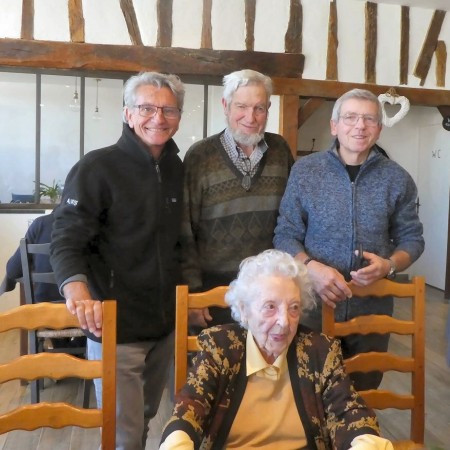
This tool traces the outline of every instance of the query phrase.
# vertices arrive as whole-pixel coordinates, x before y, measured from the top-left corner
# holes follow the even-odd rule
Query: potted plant
[[[43,197],[47,197],[49,198],[51,203],[56,203],[61,193],[61,187],[54,179],[53,182],[51,186],[44,183],[40,182],[39,187],[39,193],[40,199]]]

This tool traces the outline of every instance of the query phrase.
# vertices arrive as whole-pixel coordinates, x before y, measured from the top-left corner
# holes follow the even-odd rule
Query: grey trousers
[[[174,334],[172,333],[166,337],[156,340],[127,344],[117,344],[116,431],[116,450],[140,450],[145,449],[149,421],[156,415],[169,374],[169,369],[173,361],[174,345]],[[88,358],[92,360],[101,359],[101,344],[88,339]],[[101,408],[102,396],[102,390],[101,379],[94,380],[97,403]]]

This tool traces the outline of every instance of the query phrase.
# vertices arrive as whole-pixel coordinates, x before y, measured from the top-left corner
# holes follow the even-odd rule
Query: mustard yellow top
[[[229,434],[226,445],[226,449],[247,448],[269,449],[273,450],[275,445],[278,450],[290,450],[308,445],[305,434],[295,403],[287,366],[287,349],[271,364],[267,363],[258,348],[249,330],[246,342],[246,366],[248,381],[243,398]]]

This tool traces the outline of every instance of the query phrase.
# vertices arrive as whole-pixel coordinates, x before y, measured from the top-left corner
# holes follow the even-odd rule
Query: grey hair
[[[226,303],[230,306],[232,316],[242,327],[247,328],[247,324],[242,321],[241,314],[241,306],[251,303],[259,293],[259,283],[260,277],[271,276],[281,276],[292,280],[300,290],[302,310],[313,308],[316,304],[316,298],[313,292],[312,285],[307,274],[306,266],[289,254],[279,250],[274,249],[270,249],[262,252],[258,255],[246,258],[241,262],[239,272],[237,278],[231,283],[228,291],[225,296]]]
[[[369,101],[377,105],[377,109],[378,123],[381,124],[382,122],[382,112],[381,105],[379,101],[377,96],[371,92],[367,90],[361,89],[352,89],[341,96],[337,100],[334,105],[332,112],[331,120],[336,123],[339,121],[342,106],[345,101],[352,99],[364,100]]]
[[[140,73],[129,78],[125,83],[123,92],[124,106],[130,108],[134,107],[136,103],[137,91],[140,86],[150,85],[159,88],[168,88],[172,91],[176,98],[178,108],[183,109],[185,92],[185,88],[179,77],[173,74],[165,74],[154,72],[140,72]],[[123,113],[123,122],[127,123],[125,111]]]
[[[269,99],[273,91],[272,80],[267,76],[259,72],[249,69],[243,69],[245,70],[236,71],[224,76],[223,81],[224,90],[222,96],[229,105],[235,92],[242,86],[262,84]]]

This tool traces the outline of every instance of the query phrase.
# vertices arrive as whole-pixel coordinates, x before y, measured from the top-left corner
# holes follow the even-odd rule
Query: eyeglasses
[[[237,103],[233,103],[233,106],[238,112],[245,113],[248,108],[252,109],[253,113],[255,116],[259,116],[266,115],[268,111],[266,105],[262,105],[250,106],[245,104]]]
[[[134,105],[134,107],[139,109],[139,114],[143,117],[154,117],[157,113],[160,109],[165,118],[170,119],[180,118],[181,109],[177,107],[169,106],[162,106],[162,107],[149,104],[142,104],[140,105]]]
[[[247,157],[245,158],[241,158],[241,166],[244,173],[244,176],[242,180],[241,185],[246,191],[249,191],[251,187],[252,180],[251,179],[251,175],[252,169],[251,160]]]
[[[339,116],[342,120],[345,125],[349,126],[353,126],[357,124],[360,118],[361,118],[366,126],[373,127],[379,125],[379,120],[377,116],[370,115],[364,114],[349,113],[344,115]]]

